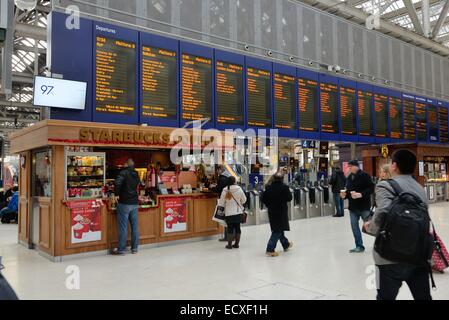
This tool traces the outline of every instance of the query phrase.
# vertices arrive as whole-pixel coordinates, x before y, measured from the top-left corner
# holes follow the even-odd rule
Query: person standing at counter
[[[228,245],[225,247],[228,249],[239,248],[241,237],[241,229],[242,217],[244,210],[244,204],[246,203],[247,199],[245,194],[241,187],[237,185],[235,177],[232,176],[228,178],[228,183],[227,187],[223,190],[219,202],[219,206],[225,207],[225,212],[227,227],[227,237]],[[235,243],[233,244],[234,236],[235,238]]]
[[[293,198],[289,187],[284,182],[284,176],[282,173],[278,173],[273,176],[272,183],[266,187],[266,191],[263,193],[262,200],[267,207],[272,234],[267,246],[266,254],[270,257],[276,257],[280,255],[275,251],[278,241],[280,241],[285,251],[287,251],[292,248],[293,244],[285,236],[285,232],[290,230],[288,211],[288,202],[291,202]]]
[[[217,174],[218,176],[217,181],[217,185],[213,189],[214,193],[215,191],[220,197],[224,189],[228,186],[228,181],[229,177],[226,174],[226,170],[224,166],[220,165],[217,170]],[[220,242],[226,242],[227,240],[227,228],[225,228],[223,238],[219,239]]]
[[[349,161],[349,168],[351,172],[347,180],[347,184],[346,189],[340,191],[342,199],[348,198],[349,202],[349,206],[351,225],[356,245],[354,249],[350,250],[350,253],[363,253],[365,249],[363,242],[362,234],[359,223],[361,217],[364,222],[370,217],[371,201],[371,196],[374,192],[374,188],[375,186],[370,176],[365,172],[360,169],[359,161],[355,160]]]
[[[330,182],[329,182],[332,187],[332,193],[334,194],[334,198],[336,210],[336,215],[335,213],[334,217],[344,217],[345,210],[344,205],[344,201],[345,200],[340,197],[340,192],[345,188],[346,184],[346,178],[343,172],[340,167],[336,167],[331,177]]]
[[[133,160],[129,159],[125,165],[125,169],[122,170],[115,181],[115,194],[119,197],[118,202],[117,210],[119,241],[119,247],[113,251],[113,255],[125,255],[128,236],[128,221],[130,222],[132,235],[131,239],[131,251],[133,255],[138,253],[139,238],[138,221],[138,208],[139,204],[138,195],[138,187],[140,183],[139,175],[134,168],[135,165]]]

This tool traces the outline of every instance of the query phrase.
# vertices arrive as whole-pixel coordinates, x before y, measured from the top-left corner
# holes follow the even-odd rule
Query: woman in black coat
[[[267,255],[271,257],[277,257],[279,254],[275,251],[278,241],[280,241],[285,251],[287,251],[294,245],[285,236],[285,232],[290,230],[288,211],[288,202],[292,201],[292,195],[288,186],[283,183],[284,179],[283,174],[279,173],[274,176],[273,183],[265,188],[267,189],[263,194],[262,199],[263,203],[267,206],[272,234],[267,247]]]

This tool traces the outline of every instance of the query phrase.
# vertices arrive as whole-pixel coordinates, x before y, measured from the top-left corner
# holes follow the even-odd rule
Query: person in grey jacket
[[[415,300],[432,300],[429,278],[429,270],[425,267],[396,262],[385,259],[373,249],[374,260],[377,267],[378,275],[378,293],[377,300],[395,300],[398,294],[403,282],[406,282],[410,289]],[[416,156],[411,152],[407,150],[398,150],[392,156],[391,173],[395,181],[398,182],[404,192],[412,193],[417,196],[425,203],[427,203],[427,197],[424,189],[412,176],[415,170],[417,162]],[[393,189],[387,181],[382,181],[377,185],[376,192],[376,200],[377,208],[371,221],[365,223],[364,228],[370,234],[377,235],[382,227],[385,216],[389,211],[391,205],[395,198],[395,193]]]

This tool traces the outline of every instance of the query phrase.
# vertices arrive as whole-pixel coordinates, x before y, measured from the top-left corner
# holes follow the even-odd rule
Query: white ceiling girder
[[[449,56],[449,48],[432,40],[408,30],[393,23],[381,19],[380,24],[380,31],[389,35],[408,42],[411,42],[416,45],[443,56]],[[303,2],[312,6],[319,4],[324,7],[331,8],[334,13],[344,17],[352,16],[354,20],[361,24],[365,24],[366,20],[369,16],[368,14],[358,9],[336,0],[303,0]]]
[[[405,6],[407,10],[409,16],[413,24],[415,32],[421,35],[425,34],[424,33],[423,26],[422,26],[417,14],[416,10],[413,5],[411,0],[403,0]]]
[[[438,35],[445,21],[448,16],[449,8],[449,0],[446,0],[442,9],[439,17],[433,29],[432,34],[432,38],[435,39]]]

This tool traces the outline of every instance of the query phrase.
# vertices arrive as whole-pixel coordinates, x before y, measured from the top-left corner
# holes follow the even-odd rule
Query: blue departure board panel
[[[111,25],[94,22],[94,78],[95,88],[93,118],[93,122],[100,122],[134,124],[139,122],[138,101],[138,65],[139,65],[138,50],[139,35],[137,31],[122,28]]]
[[[53,107],[50,112],[51,119],[172,127],[176,128],[196,120],[208,120],[204,128],[231,129],[261,128],[278,129],[279,137],[292,137],[307,140],[340,141],[382,144],[392,142],[408,142],[449,144],[449,102],[398,91],[383,87],[341,77],[337,75],[275,62],[270,60],[217,49],[188,42],[81,18],[79,29],[68,30],[65,26],[67,15],[52,11],[49,19],[50,31],[49,48],[52,72],[63,75],[63,79],[87,82],[87,98],[85,110],[73,110]]]
[[[390,131],[391,139],[396,142],[401,141],[404,137],[404,110],[402,100],[402,96],[400,92],[390,90],[389,97],[389,113]]]

